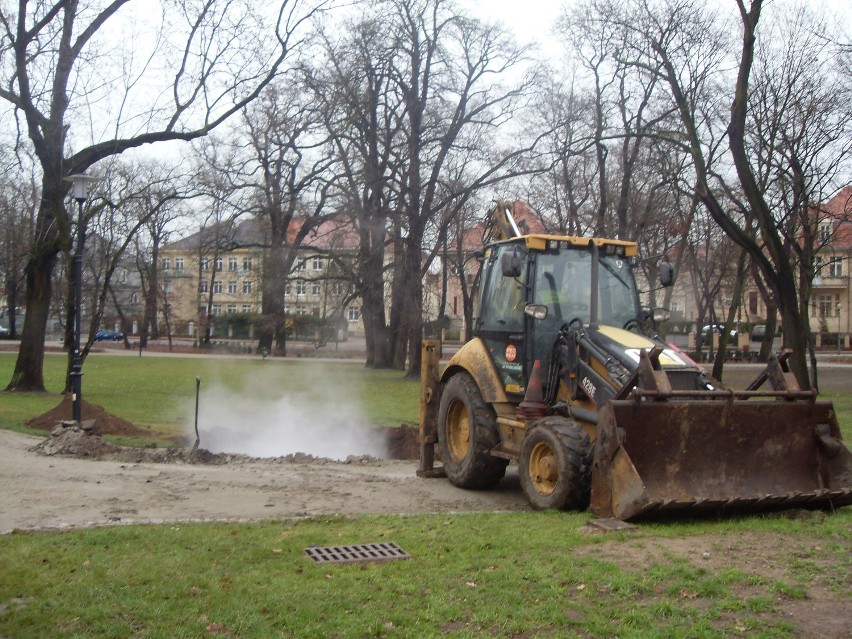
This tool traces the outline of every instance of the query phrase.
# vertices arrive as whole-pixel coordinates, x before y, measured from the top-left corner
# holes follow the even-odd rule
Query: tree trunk
[[[264,320],[261,325],[258,343],[258,351],[283,357],[287,356],[285,297],[289,271],[293,261],[286,259],[281,233],[277,231],[277,225],[273,224],[268,256],[263,267],[263,289],[262,308],[261,312]]]
[[[362,222],[371,226],[362,230],[359,253],[361,268],[362,292],[362,318],[367,346],[367,366],[373,368],[390,368],[392,363],[391,346],[391,337],[385,318],[384,293],[384,260],[385,218],[381,216],[369,216]]]
[[[32,256],[26,268],[27,291],[26,296],[27,312],[15,367],[11,380],[6,388],[7,391],[33,392],[45,392],[43,373],[44,344],[51,300],[52,287],[51,278],[56,261],[57,252],[49,250],[43,250]]]
[[[722,379],[724,363],[727,353],[729,334],[730,328],[733,324],[735,319],[736,311],[740,304],[745,276],[748,253],[745,249],[741,249],[737,263],[735,284],[732,294],[732,301],[729,308],[723,332],[720,338],[720,347],[716,354],[712,374],[714,378],[721,381]]]
[[[767,313],[764,336],[761,342],[758,358],[761,361],[767,361],[773,349],[774,338],[777,331],[777,309],[774,304],[767,304]]]

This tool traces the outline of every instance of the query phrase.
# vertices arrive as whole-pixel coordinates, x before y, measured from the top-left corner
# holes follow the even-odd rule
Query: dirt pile
[[[162,463],[178,462],[187,463],[221,464],[228,463],[230,455],[215,455],[205,450],[195,450],[184,447],[165,448],[147,447],[128,447],[112,444],[95,433],[96,425],[85,421],[81,424],[71,421],[58,423],[52,430],[50,436],[32,448],[34,452],[50,456],[57,455],[99,460],[107,460],[131,463],[141,463],[145,462]]]
[[[165,440],[161,435],[109,413],[100,406],[83,401],[81,405],[81,424],[71,421],[72,401],[69,394],[52,410],[27,421],[26,426],[35,430],[50,431],[50,436],[32,449],[41,454],[138,463],[148,462],[155,463],[225,464],[249,460],[249,456],[223,453],[215,454],[203,449],[192,449],[185,437],[164,438],[178,446],[158,448],[154,442]],[[419,454],[418,431],[416,426],[403,424],[398,427],[380,429],[384,433],[388,459],[403,460],[417,459]],[[150,440],[151,444],[137,447],[119,446],[102,438],[106,435],[120,435],[142,440]],[[296,453],[279,458],[284,461],[311,461],[318,458],[302,453]],[[375,460],[366,456],[351,456],[345,463],[363,463]]]
[[[84,399],[81,403],[81,422],[94,421],[93,435],[113,435],[154,440],[170,440],[177,444],[187,444],[186,438],[180,437],[166,438],[148,429],[140,427],[129,421],[109,413],[100,406],[88,402]],[[71,419],[73,402],[70,394],[64,396],[60,403],[52,409],[25,422],[28,428],[44,431],[52,431],[60,422]]]

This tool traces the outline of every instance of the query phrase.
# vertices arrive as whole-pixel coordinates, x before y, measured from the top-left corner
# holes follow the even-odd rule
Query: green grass
[[[202,402],[206,394],[224,387],[244,397],[266,402],[285,396],[309,402],[327,403],[339,401],[343,396],[359,404],[366,420],[373,424],[384,426],[397,426],[402,422],[418,422],[419,382],[405,379],[401,372],[367,370],[362,363],[325,363],[320,360],[241,359],[185,357],[123,356],[91,354],[83,366],[83,397],[113,414],[168,436],[181,433],[188,415],[192,414],[195,398],[196,376],[201,378]],[[23,422],[58,405],[63,384],[66,361],[63,355],[46,355],[44,371],[47,394],[4,393],[0,405],[0,428],[23,430]],[[0,352],[0,380],[10,380],[16,355]]]
[[[597,537],[581,531],[587,515],[558,513],[520,513],[347,518],[337,517],[237,525],[204,524],[116,527],[63,532],[11,534],[0,539],[0,637],[201,637],[205,636],[337,638],[386,637],[789,637],[797,634],[777,611],[788,601],[799,601],[808,588],[848,578],[852,512],[847,509],[829,517],[815,517],[793,522],[785,518],[747,518],[716,522],[691,522],[643,527],[638,533]],[[790,564],[800,546],[820,546],[821,572],[788,572],[781,578],[763,576],[761,562],[707,565],[697,551],[712,539],[728,545],[751,539],[759,544],[764,534],[787,540],[771,553],[775,569]],[[316,565],[303,554],[311,545],[343,545],[394,540],[413,556],[408,560],[374,564]],[[630,562],[637,544],[666,545],[666,538],[692,538],[696,550]],[[850,592],[838,593],[836,605],[842,608]]]
[[[852,593],[852,507],[833,514],[795,512],[753,517],[643,524],[638,532],[593,536],[580,530],[589,516],[583,513],[518,513],[341,518],[334,517],[267,523],[125,526],[54,532],[22,532],[0,537],[0,636],[8,639],[50,637],[338,637],[632,637],[794,637],[803,634],[782,610],[820,591],[837,611],[847,609]],[[288,393],[362,396],[365,415],[379,425],[416,420],[418,385],[395,372],[364,370],[363,365],[279,360],[92,356],[84,364],[84,397],[115,414],[167,433],[177,429],[194,399],[196,375],[208,393],[223,385],[243,395],[264,398]],[[303,553],[307,546],[363,543],[394,540],[412,555],[411,560],[362,565],[314,565]],[[0,427],[21,429],[23,420],[55,406],[62,385],[65,358],[48,355],[44,372],[51,394],[4,394],[0,403]],[[852,423],[852,406],[840,384],[822,390],[835,401],[848,440]],[[0,353],[0,378],[9,379],[15,356]]]

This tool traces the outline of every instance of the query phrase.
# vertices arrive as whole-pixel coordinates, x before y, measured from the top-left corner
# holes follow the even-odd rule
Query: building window
[[[228,304],[227,307],[227,313],[231,314],[235,314],[237,311],[237,305],[235,304]]]
[[[818,297],[819,315],[821,317],[829,317],[834,315],[833,301],[833,297],[830,295],[821,295]]]
[[[312,287],[312,294],[315,296],[319,296],[321,291],[321,286],[319,282],[313,282]]]
[[[333,282],[330,287],[330,291],[332,295],[337,296],[341,295],[343,290],[341,282]]]
[[[209,260],[205,259],[202,259],[200,263],[200,267],[201,271],[208,271],[209,269]]]
[[[252,270],[252,259],[250,258],[243,258],[243,269],[244,271],[248,271]]]
[[[349,307],[347,310],[347,318],[349,322],[355,322],[359,321],[360,317],[360,309],[356,307]]]
[[[180,257],[176,257],[178,258],[175,258],[175,269],[178,271],[183,271],[184,267],[184,258]]]
[[[301,261],[297,263],[296,270],[298,271],[302,271],[306,270],[307,266],[306,264],[306,260],[301,260]]]
[[[247,314],[251,312],[252,309],[250,304],[243,304],[242,307],[242,312]]]
[[[831,225],[828,223],[822,223],[819,228],[819,241],[821,244],[825,244],[829,242],[831,235]]]
[[[821,276],[821,272],[823,265],[823,258],[820,256],[816,256],[814,259],[814,276]]]
[[[300,306],[296,308],[296,315],[299,316],[303,316],[306,314],[306,310],[304,307]]]
[[[229,257],[228,260],[228,270],[232,272],[237,270],[237,258],[235,257]]]
[[[296,295],[300,295],[302,296],[306,295],[307,285],[305,280],[296,280]]]
[[[222,269],[223,265],[223,261],[222,257],[216,257],[215,260],[215,270],[219,273]]]
[[[162,271],[166,271],[170,269],[170,259],[168,258],[163,258],[161,261],[161,269]]]
[[[291,283],[288,281],[285,286],[285,292],[284,290],[285,297],[289,295],[291,295]]]
[[[842,258],[838,257],[830,259],[829,266],[829,277],[839,278],[843,276],[842,269]]]
[[[236,280],[230,280],[228,283],[228,293],[232,295],[236,294],[237,292],[237,284]]]
[[[750,291],[748,298],[748,309],[750,314],[756,315],[758,310],[758,293],[755,291]]]
[[[171,280],[164,280],[163,285],[163,291],[166,293],[171,293],[173,288]]]
[[[207,294],[209,290],[208,282],[205,280],[200,282],[199,287],[199,292],[203,294]]]
[[[137,304],[139,299],[138,292],[132,292],[130,296],[130,303],[133,304]]]
[[[222,315],[222,306],[219,304],[214,304],[213,307],[213,315],[218,317]]]
[[[312,262],[312,266],[313,270],[318,271],[322,271],[324,267],[324,259],[318,256],[314,256]]]
[[[124,269],[123,268],[120,272],[120,283],[125,284],[127,284],[129,276],[128,270]]]
[[[320,311],[319,307],[313,307],[311,310],[312,315],[315,317],[319,318],[320,316]]]
[[[222,293],[222,282],[218,280],[217,280],[213,282],[213,293],[215,294]]]

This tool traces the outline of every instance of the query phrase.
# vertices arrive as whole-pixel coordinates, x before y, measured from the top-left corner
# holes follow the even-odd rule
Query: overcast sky
[[[481,0],[458,0],[460,4],[477,17],[490,21],[503,22],[515,35],[517,42],[521,44],[536,42],[541,50],[550,57],[559,55],[559,45],[552,42],[551,30],[554,22],[561,11],[564,0],[489,0],[485,2]]]
[[[539,47],[551,57],[558,57],[560,49],[558,42],[554,42],[551,33],[552,24],[561,13],[563,6],[576,4],[579,0],[458,0],[460,4],[476,16],[488,20],[501,21],[514,32],[519,43],[539,42]],[[838,20],[847,24],[846,33],[852,32],[852,0],[798,0],[815,7],[822,6],[838,17]],[[707,0],[707,4],[717,4],[722,7],[728,7],[732,13],[736,11],[736,0]],[[764,0],[764,11],[772,6],[781,0]],[[797,0],[782,0],[791,3]]]

